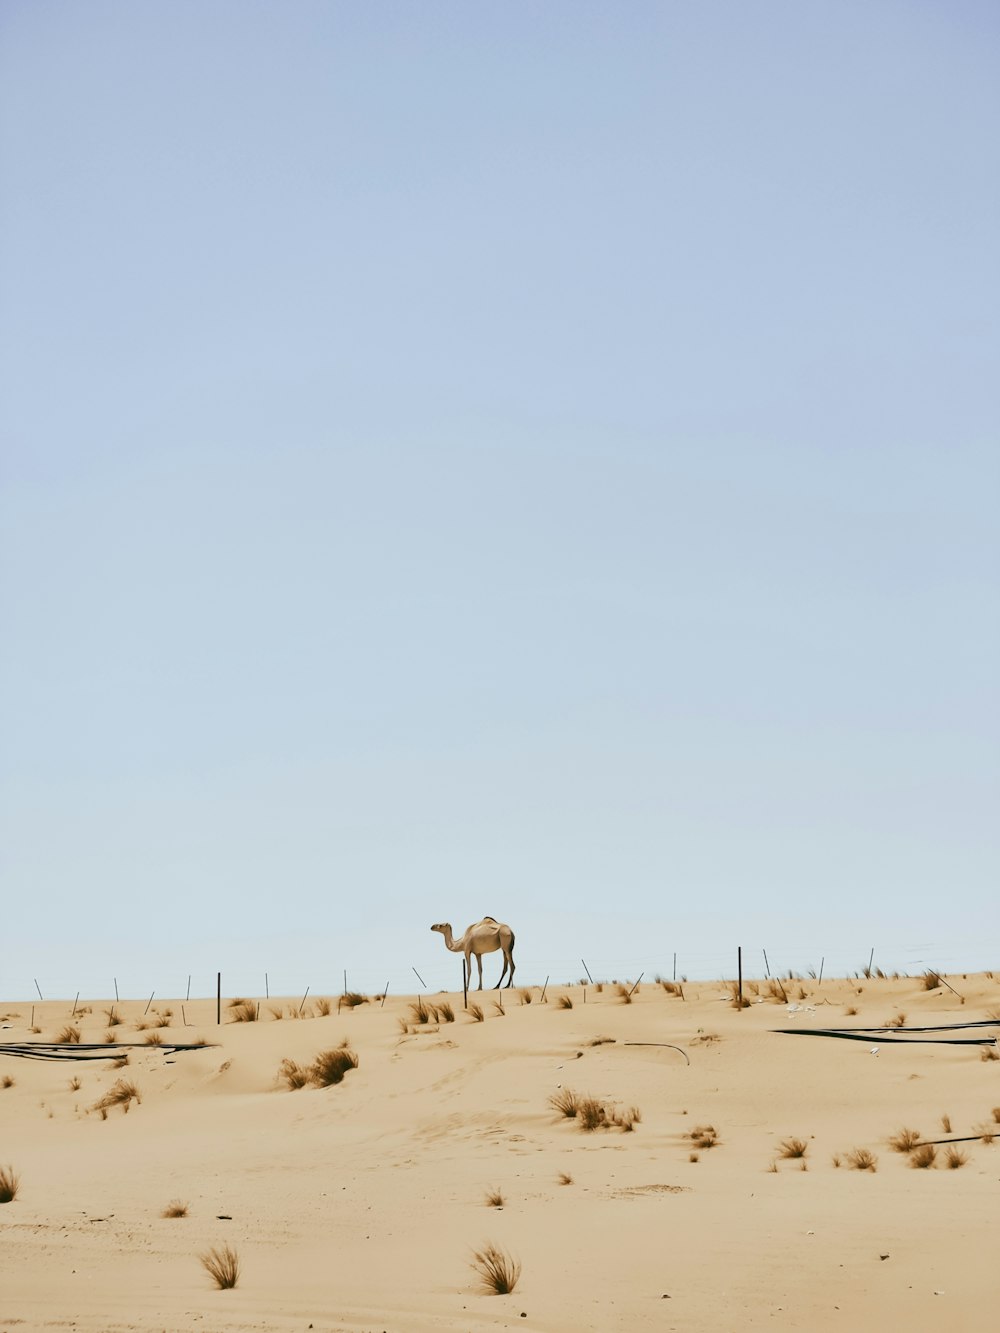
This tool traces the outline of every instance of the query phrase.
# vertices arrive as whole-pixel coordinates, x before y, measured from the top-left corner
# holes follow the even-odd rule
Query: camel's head
[[[436,923],[431,926],[431,930],[443,933],[448,932],[451,928],[450,923]]]

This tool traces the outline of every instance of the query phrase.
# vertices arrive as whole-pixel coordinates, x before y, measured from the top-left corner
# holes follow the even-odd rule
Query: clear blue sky
[[[428,925],[495,915],[514,925],[523,977],[579,975],[579,956],[612,973],[681,965],[717,974],[737,944],[769,947],[772,965],[862,964],[874,944],[884,965],[996,965],[1000,760],[998,246],[1000,231],[1000,12],[981,2],[689,3],[5,3],[0,10],[0,375],[2,398],[2,995],[108,989],[207,987],[218,966],[243,990],[267,967],[279,988],[336,989],[345,966],[360,986],[451,979],[454,963]]]

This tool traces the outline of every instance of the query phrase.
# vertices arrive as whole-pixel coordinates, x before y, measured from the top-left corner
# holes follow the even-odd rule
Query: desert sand
[[[899,1320],[909,1330],[986,1330],[997,1326],[1000,1142],[961,1142],[965,1164],[917,1169],[888,1140],[906,1126],[928,1139],[975,1136],[1000,1125],[1000,1063],[980,1046],[898,1044],[776,1034],[778,1027],[874,1027],[905,1013],[906,1027],[1000,1019],[1000,977],[948,977],[965,1002],[943,987],[926,991],[920,978],[785,981],[787,1001],[748,984],[749,1009],[736,1010],[723,983],[689,983],[677,995],[644,980],[628,1004],[614,985],[530,987],[530,1004],[515,990],[470,995],[484,1009],[481,1023],[462,1010],[462,994],[424,996],[434,1006],[450,1000],[456,1018],[413,1024],[412,997],[379,998],[321,1016],[310,999],[301,1018],[290,1017],[298,1001],[261,1000],[259,1021],[235,1022],[227,1001],[217,1027],[214,1001],[176,1002],[122,1001],[117,1041],[208,1042],[197,1050],[131,1049],[128,1063],[28,1059],[0,1053],[0,1162],[20,1178],[16,1199],[0,1206],[0,1331],[241,1330],[548,1330],[871,1330]],[[72,1022],[86,1043],[104,1041],[109,1000],[90,999],[72,1020],[69,1002],[0,1004],[0,1043],[52,1041]],[[284,1059],[307,1064],[347,1038],[359,1061],[337,1086],[290,1089],[277,1075]],[[641,1114],[631,1131],[613,1124],[590,1131],[553,1109],[549,1098],[571,1090]],[[514,1292],[499,1296],[482,1290],[470,1260],[488,1242],[517,1257],[523,1268]],[[238,1253],[242,1269],[235,1289],[218,1290],[197,1256],[227,1243]],[[116,1079],[133,1080],[142,1101],[92,1110]],[[857,1147],[876,1154],[875,1171],[852,1169],[847,1155]],[[805,1142],[805,1158],[781,1158],[779,1144],[790,1137]],[[690,1133],[709,1125],[715,1145],[696,1148]],[[1000,1036],[996,1025],[942,1036]],[[186,1216],[161,1216],[172,1199],[187,1205]]]

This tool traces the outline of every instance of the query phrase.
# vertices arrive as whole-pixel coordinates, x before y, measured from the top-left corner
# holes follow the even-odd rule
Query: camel
[[[508,988],[512,986],[514,973],[513,947],[515,940],[514,934],[509,926],[488,916],[468,927],[461,939],[455,941],[450,923],[440,923],[432,925],[431,929],[443,934],[446,946],[450,951],[464,953],[463,985],[471,985],[471,955],[476,955],[479,972],[479,991],[483,989],[482,954],[503,950],[504,967],[499,981],[494,989],[499,989],[509,968]]]

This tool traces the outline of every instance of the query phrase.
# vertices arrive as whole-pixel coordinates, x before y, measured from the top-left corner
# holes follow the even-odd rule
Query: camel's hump
[[[491,922],[495,924],[498,924],[495,918],[490,916],[486,916],[481,920]]]

